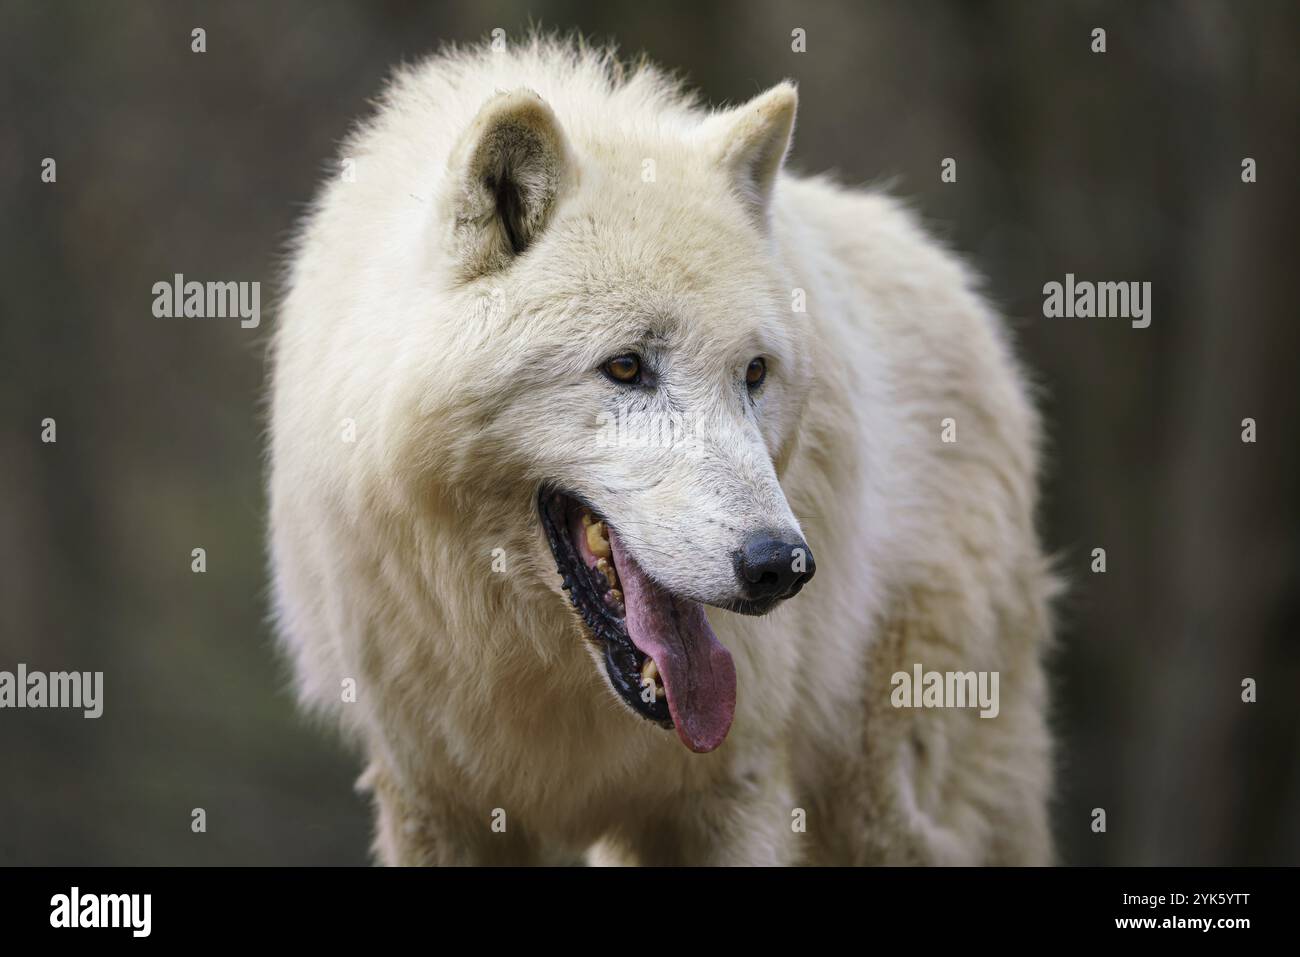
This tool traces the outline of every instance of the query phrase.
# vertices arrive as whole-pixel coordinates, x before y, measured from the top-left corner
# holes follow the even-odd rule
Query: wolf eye
[[[745,377],[747,388],[752,391],[758,388],[763,382],[766,376],[766,367],[765,360],[760,357],[755,357],[749,364],[747,368]]]
[[[636,354],[625,354],[608,360],[602,367],[602,371],[611,379],[622,384],[635,384],[639,382],[641,374],[641,360]]]

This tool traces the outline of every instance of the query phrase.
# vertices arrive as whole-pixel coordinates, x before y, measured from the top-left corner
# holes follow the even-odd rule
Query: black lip
[[[673,727],[666,698],[649,703],[642,699],[641,670],[647,656],[636,647],[628,634],[625,624],[604,601],[604,580],[582,560],[569,535],[568,513],[572,507],[590,507],[578,497],[544,485],[538,492],[538,509],[542,525],[571,604],[585,623],[592,638],[603,645],[607,678],[624,702],[637,714],[666,728]]]

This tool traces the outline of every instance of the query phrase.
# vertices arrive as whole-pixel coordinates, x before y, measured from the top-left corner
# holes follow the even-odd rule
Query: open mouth
[[[605,517],[575,497],[544,487],[537,498],[541,521],[571,603],[586,624],[590,639],[602,645],[608,680],[630,709],[665,728],[674,728],[685,746],[696,752],[710,752],[724,741],[735,713],[736,677],[732,657],[713,634],[700,603],[668,593],[641,568]]]

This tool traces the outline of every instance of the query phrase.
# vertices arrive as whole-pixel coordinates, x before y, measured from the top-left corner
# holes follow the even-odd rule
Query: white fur
[[[789,84],[732,111],[709,114],[653,67],[624,71],[608,54],[539,38],[509,51],[455,50],[398,73],[374,117],[344,145],[357,179],[327,185],[294,253],[276,338],[271,438],[272,553],[279,624],[305,702],[339,722],[364,751],[378,815],[376,853],[387,863],[549,862],[594,847],[597,861],[728,863],[1046,863],[1050,753],[1043,668],[1052,580],[1034,533],[1038,425],[1001,325],[975,291],[971,276],[889,198],[779,172],[795,104]],[[704,756],[627,710],[611,689],[567,603],[537,519],[536,489],[548,479],[587,497],[608,516],[645,569],[672,590],[706,601],[724,600],[735,587],[730,554],[754,527],[798,527],[816,555],[817,575],[800,594],[761,619],[709,609],[709,621],[736,661],[739,703],[727,742]],[[471,151],[501,94],[523,105],[550,150],[523,173],[556,196],[522,256],[503,256],[491,234],[455,229],[478,220]],[[991,721],[970,710],[901,710],[890,706],[890,675],[920,662],[930,670],[999,670],[1002,713]],[[664,382],[641,406],[595,370],[653,329]],[[637,423],[678,415],[698,439],[665,448],[608,448],[599,432],[620,410]],[[770,378],[752,405],[737,384],[752,356],[768,356]],[[944,418],[957,421],[958,442],[939,441]],[[793,289],[806,291],[807,313],[791,311]],[[345,680],[357,682],[357,702],[344,702]]]

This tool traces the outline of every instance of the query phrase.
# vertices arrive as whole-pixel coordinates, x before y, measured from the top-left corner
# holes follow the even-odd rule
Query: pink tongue
[[[616,535],[610,534],[611,548],[624,595],[627,628],[634,645],[654,660],[660,672],[674,726],[682,742],[694,752],[710,752],[724,741],[734,717],[736,694],[736,673],[731,655],[716,638],[699,603],[672,596],[649,578],[621,545]]]

